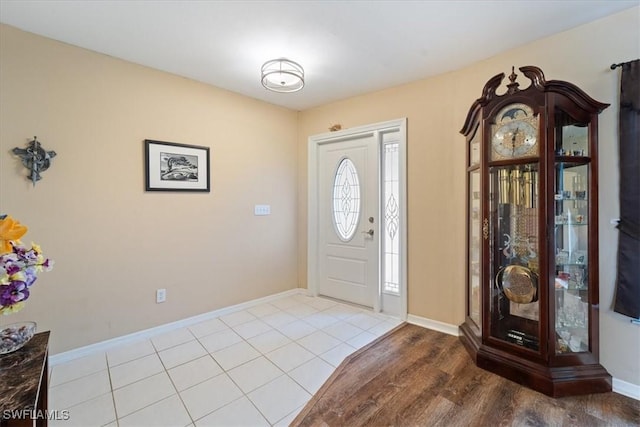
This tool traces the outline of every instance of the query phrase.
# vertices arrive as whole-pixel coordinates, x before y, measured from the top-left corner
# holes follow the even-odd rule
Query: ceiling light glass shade
[[[279,59],[271,60],[264,63],[261,70],[261,80],[262,84],[266,89],[278,92],[295,92],[301,90],[304,86],[304,69],[297,63],[284,58]]]

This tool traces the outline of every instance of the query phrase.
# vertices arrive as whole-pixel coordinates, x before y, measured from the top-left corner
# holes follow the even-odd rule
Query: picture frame
[[[145,191],[177,191],[200,192],[210,192],[210,151],[208,147],[145,139],[144,143],[145,151]]]

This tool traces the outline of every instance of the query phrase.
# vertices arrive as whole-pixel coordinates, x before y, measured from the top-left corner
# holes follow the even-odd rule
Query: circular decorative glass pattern
[[[360,214],[360,185],[356,168],[353,162],[348,158],[344,158],[340,162],[336,170],[333,187],[333,216],[335,229],[337,234],[342,241],[347,241],[353,238],[358,225]]]

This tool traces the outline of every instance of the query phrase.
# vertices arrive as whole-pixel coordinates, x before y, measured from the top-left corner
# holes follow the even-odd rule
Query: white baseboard
[[[307,294],[307,289],[300,288],[297,288],[223,308],[166,324],[140,331],[92,344],[61,353],[49,356],[49,362],[51,366],[63,363],[98,352],[103,352],[115,347],[168,332],[177,329],[185,327],[255,306],[261,304],[288,296],[302,294]]]
[[[447,334],[455,336],[459,336],[459,330],[457,325],[453,325],[442,322],[429,319],[415,315],[409,314],[407,317],[407,322],[413,324]]]
[[[640,401],[640,385],[633,384],[619,379],[613,378],[612,384],[614,393],[615,392]]]
[[[49,361],[51,366],[63,363],[98,352],[103,352],[115,347],[175,330],[255,306],[288,296],[303,294],[310,295],[306,288],[296,288],[290,290],[227,307],[155,327],[114,338],[50,356]],[[458,326],[409,314],[406,322],[450,335],[459,336]],[[633,384],[613,377],[613,391],[636,400],[640,400],[640,385]]]

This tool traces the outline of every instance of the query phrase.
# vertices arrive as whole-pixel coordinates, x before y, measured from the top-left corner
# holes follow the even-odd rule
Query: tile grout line
[[[104,355],[105,361],[107,368],[107,372],[109,380],[110,392],[112,402],[114,411],[116,425],[119,427],[119,423],[118,410],[116,406],[115,397],[112,378],[111,375],[111,370],[109,366],[109,363],[107,354],[105,351]]]
[[[260,357],[264,357],[269,363],[273,363],[266,355],[266,353],[264,353],[253,345],[246,339],[242,336],[238,334],[242,340],[248,344],[252,348],[258,352],[260,356],[235,366],[228,371],[223,368],[215,359],[212,354],[209,353],[216,363],[220,366],[223,371],[242,393],[242,397],[240,397],[215,410],[198,419],[201,419],[235,402],[243,397],[247,399],[250,403],[258,412],[270,426],[275,425],[270,422],[266,416],[256,405],[253,401],[248,395],[251,392],[257,389],[282,376],[283,375],[288,375],[280,367],[274,364],[276,367],[282,374],[268,382],[257,387],[249,392],[245,392],[240,386],[233,378],[233,377],[227,373],[231,370],[247,364],[256,359]],[[237,334],[237,332],[222,319],[220,320]],[[268,325],[271,330],[277,330],[270,325]],[[273,351],[284,346],[280,346],[272,350]],[[256,320],[260,320],[260,318],[256,316]],[[235,326],[241,326],[243,323],[241,323]],[[247,323],[254,320],[251,320],[244,323]],[[283,310],[277,309],[281,312]],[[257,336],[261,334],[255,335]]]
[[[249,392],[245,392],[228,372],[234,369],[243,366],[261,357],[263,357],[271,363],[274,363],[262,351],[250,343],[249,340],[250,339],[261,334],[246,338],[236,332],[233,326],[221,319],[220,319],[228,328],[234,331],[234,333],[238,334],[243,341],[260,354],[261,355],[257,357],[242,363],[228,370],[224,369],[215,359],[212,354],[207,351],[212,358],[221,368],[223,372],[242,393],[242,396],[204,415],[197,420],[199,420],[237,401],[243,397],[245,397],[267,422],[272,426],[276,424],[283,419],[290,415],[291,413],[287,414],[275,423],[271,423],[266,416],[255,404],[248,394],[269,383],[274,380],[283,376],[286,376],[296,384],[300,386],[304,391],[312,396],[312,395],[303,385],[298,383],[294,378],[290,376],[288,372],[283,371],[278,365],[274,365],[282,374],[268,382],[257,387]],[[250,322],[258,320],[268,325],[270,330],[278,330],[262,321],[260,316],[256,316],[249,312],[249,314],[252,314],[255,318],[237,324],[235,327],[237,327]],[[296,320],[288,323],[292,323],[296,321],[304,321],[303,318],[299,318],[295,316]],[[200,342],[198,337],[194,337],[198,341],[200,345],[204,347],[204,345]],[[274,351],[284,346],[283,345],[271,350]],[[313,325],[309,325],[318,330],[321,330]],[[319,358],[320,356],[314,354],[314,358]],[[298,340],[290,340],[297,343]],[[279,309],[279,311],[286,312],[283,310]],[[197,421],[192,418],[193,422]],[[300,339],[305,337],[301,337]]]
[[[157,349],[156,345],[155,345],[152,340],[151,344],[156,350],[156,354],[162,365],[165,373],[169,379],[180,401],[183,406],[186,413],[191,421],[191,425],[195,425],[195,421],[191,413],[185,403],[174,381],[169,372],[165,363],[160,356],[160,352]],[[197,340],[197,338],[187,326],[185,329]],[[185,344],[183,343],[177,345],[166,348],[165,350],[176,347],[179,345]]]
[[[255,404],[253,402],[244,391],[228,373],[228,371],[223,368],[207,349],[208,356],[212,358],[217,365],[222,369],[222,373],[218,375],[226,374],[233,384],[242,392],[242,396],[237,398],[218,408],[204,415],[197,420],[199,420],[243,398],[246,398],[255,408]],[[242,366],[256,359],[252,359],[230,369],[234,369],[240,366]],[[256,410],[268,421],[262,412],[256,407]],[[206,349],[203,344],[199,340],[196,336],[196,340]],[[255,349],[257,351],[263,356],[265,355],[259,350]],[[234,329],[225,323],[229,329],[233,330]],[[246,342],[246,341],[241,335],[240,337]],[[194,421],[193,421],[195,426],[195,419]],[[247,342],[250,346],[252,345]]]
[[[112,394],[114,397],[114,408],[116,412],[116,421],[119,427],[120,420],[143,410],[149,407],[173,396],[173,395],[168,396],[139,408],[130,413],[125,415],[122,417],[118,417],[117,412],[117,408],[115,404],[115,390],[112,385]],[[175,391],[184,407],[184,403],[170,375],[169,374],[156,346],[150,338],[149,340],[154,349],[154,353],[160,362]],[[118,388],[118,390],[140,382],[163,372],[159,372],[137,380],[127,384]],[[123,365],[132,361],[138,360],[142,358],[150,356],[151,355],[146,355],[121,364],[116,366]],[[193,425],[194,421],[185,405],[185,409]],[[166,349],[175,347],[182,344],[178,344],[175,346],[171,346]],[[111,375],[109,369],[109,378]]]
[[[115,391],[111,369],[130,363],[151,355],[155,355],[159,360],[164,372],[169,379],[173,388],[191,421],[195,426],[195,421],[192,415],[187,408],[181,393],[201,383],[210,379],[210,377],[190,386],[181,392],[178,388],[174,380],[169,373],[169,369],[159,354],[164,351],[195,341],[206,351],[201,357],[210,357],[213,361],[221,370],[241,392],[242,396],[204,415],[197,420],[199,420],[237,401],[243,397],[246,397],[259,414],[271,424],[263,413],[249,397],[249,393],[285,375],[295,384],[301,388],[306,394],[313,395],[306,387],[294,378],[290,373],[292,371],[315,359],[327,364],[335,371],[336,367],[321,356],[341,345],[345,345],[355,351],[363,345],[359,345],[357,349],[350,341],[364,333],[379,337],[379,331],[380,325],[387,324],[387,327],[400,320],[389,316],[383,315],[377,316],[381,313],[371,313],[358,309],[346,312],[340,315],[335,315],[335,311],[342,307],[352,307],[338,303],[331,304],[320,309],[306,301],[301,301],[302,298],[288,297],[294,299],[297,305],[288,305],[287,308],[281,308],[276,305],[268,303],[263,303],[270,306],[271,310],[267,310],[262,314],[255,314],[248,310],[250,309],[242,310],[252,317],[232,326],[228,319],[226,321],[221,317],[227,317],[236,313],[207,320],[218,319],[225,327],[225,329],[208,333],[199,336],[190,328],[198,324],[186,326],[183,328],[190,337],[188,341],[169,346],[159,351],[158,344],[154,343],[153,336],[132,344],[134,345],[149,342],[154,353],[141,355],[112,366],[109,363],[108,351],[103,352],[104,361],[106,366],[115,418],[115,422],[119,427],[121,419],[133,414],[169,398],[175,394],[169,396],[139,408],[122,418],[118,416],[118,411],[115,400]],[[258,353],[258,356],[244,362],[227,370],[220,365],[213,355],[205,346],[201,340],[212,335],[225,331],[230,331],[239,336],[240,340],[238,343],[243,342],[247,344],[252,349]],[[244,391],[229,373],[232,370],[247,364],[255,360],[260,357],[264,357],[267,361],[275,366],[281,374],[266,383],[259,386],[248,392]],[[312,359],[306,361],[287,372],[274,363],[267,355],[293,342],[313,355]],[[338,342],[338,344],[332,346],[321,353],[317,354],[300,343],[304,338],[320,331]],[[273,331],[274,331],[286,338],[287,342],[283,344],[279,344],[267,351],[262,351],[248,340]],[[338,323],[344,323],[361,330],[356,335],[345,340],[328,333],[326,329]],[[300,336],[294,339],[281,331],[281,329],[296,322],[301,322],[313,329],[313,332]],[[267,326],[269,329],[254,335],[248,336],[244,334],[240,335],[235,329],[245,324],[254,321],[258,321]],[[264,321],[265,317],[279,314],[285,314],[291,316],[292,320],[275,326]],[[349,320],[358,315],[364,315],[372,318],[378,321],[366,325],[369,326],[366,330],[361,326],[364,322],[358,321],[357,324]],[[317,315],[330,316],[334,321],[326,324],[322,321],[311,323],[305,319]],[[97,371],[58,384],[58,386],[100,372]],[[119,388],[118,390],[160,373],[159,372],[125,385]],[[196,357],[195,359],[189,360],[172,367],[171,369],[190,363],[200,358]],[[305,305],[314,311],[310,312],[303,308],[296,310],[291,310],[297,314],[287,311],[298,307],[304,307]],[[276,424],[291,415],[293,411],[276,422],[272,425]],[[231,344],[215,351],[221,351],[236,344]],[[75,403],[73,407],[86,402],[90,400]],[[53,369],[50,374],[50,378],[53,378]],[[371,331],[378,328],[376,332]],[[165,335],[164,333],[157,336]]]

